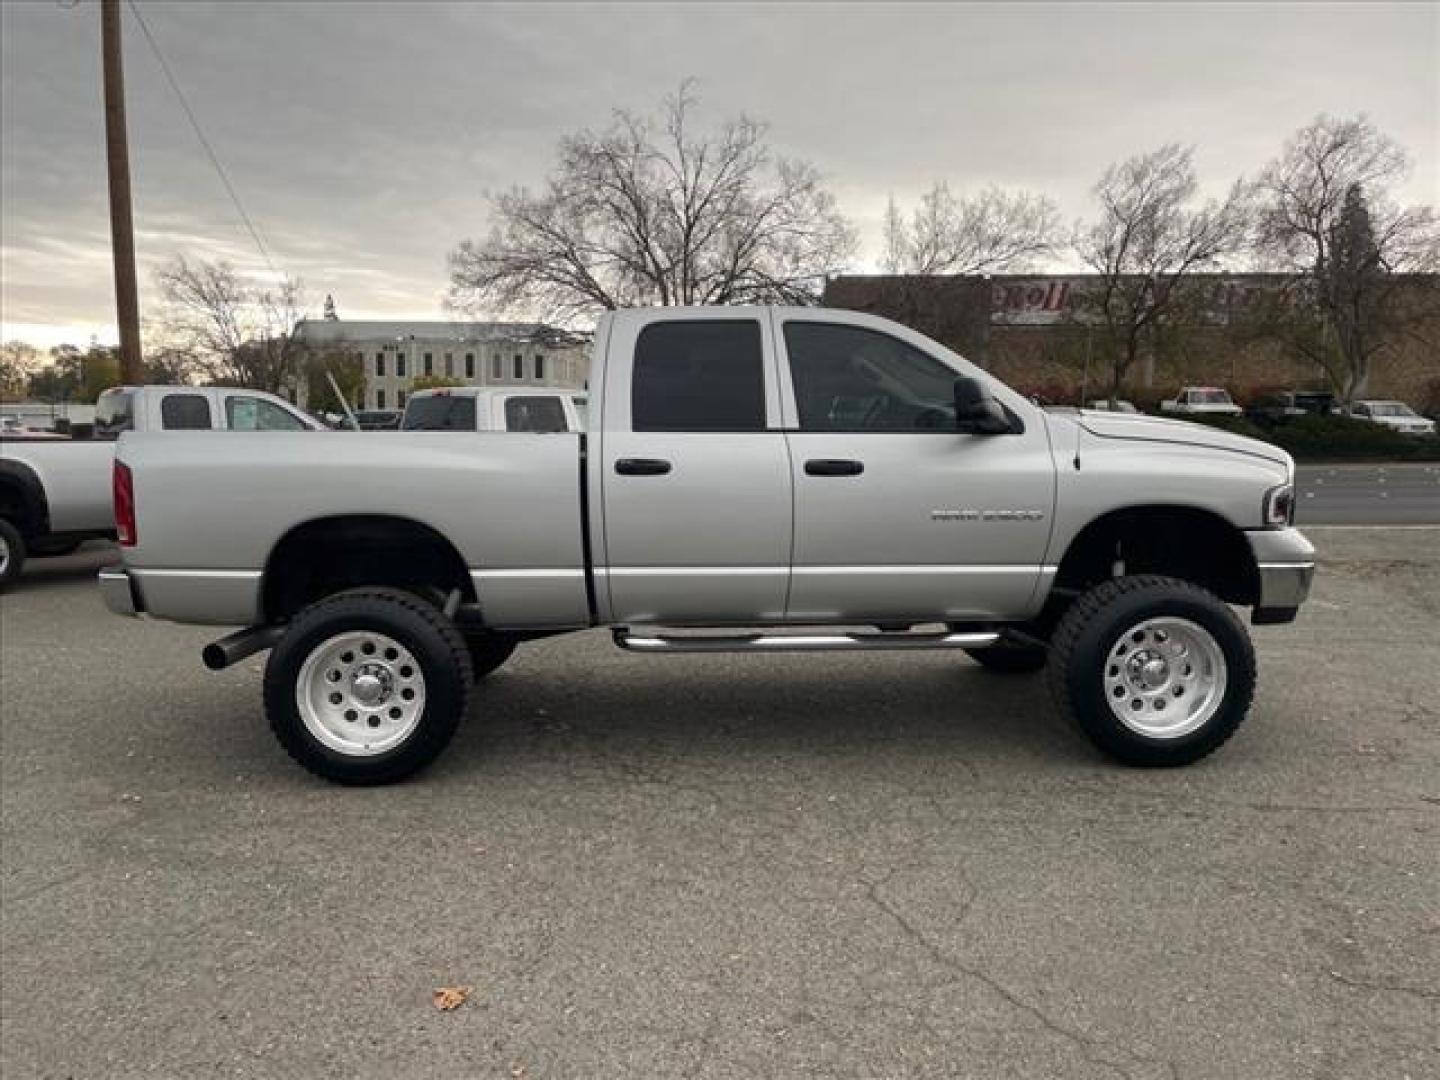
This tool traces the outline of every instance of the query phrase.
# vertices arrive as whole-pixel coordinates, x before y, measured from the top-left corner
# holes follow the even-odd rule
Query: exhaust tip
[[[214,671],[222,670],[228,666],[228,658],[224,649],[217,643],[212,643],[202,647],[202,660],[206,667]]]

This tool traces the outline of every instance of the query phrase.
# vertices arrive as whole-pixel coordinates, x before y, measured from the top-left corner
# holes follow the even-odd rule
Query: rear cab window
[[[161,403],[161,425],[163,430],[209,430],[213,426],[209,401],[203,394],[173,393],[163,397]]]
[[[477,430],[475,397],[468,395],[440,394],[430,394],[422,396],[413,396],[407,404],[401,426],[402,430],[431,431],[464,431],[473,432]]]

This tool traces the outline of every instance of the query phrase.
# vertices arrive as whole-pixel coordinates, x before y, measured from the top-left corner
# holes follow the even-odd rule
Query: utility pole
[[[120,379],[126,385],[144,381],[140,340],[125,108],[121,36],[121,0],[101,0],[103,80],[110,210],[118,329],[120,341]]]

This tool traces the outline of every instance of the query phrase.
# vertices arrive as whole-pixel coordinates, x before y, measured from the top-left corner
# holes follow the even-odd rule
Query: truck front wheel
[[[17,528],[7,520],[0,518],[0,591],[4,591],[20,575],[26,556],[26,549],[23,537]]]
[[[1231,609],[1212,594],[1186,581],[1154,575],[1138,575],[1107,580],[1079,597],[1061,618],[1051,641],[1048,679],[1057,706],[1103,751],[1127,765],[1176,766],[1199,760],[1222,745],[1242,723],[1253,697],[1256,673],[1254,651],[1244,627]]]
[[[414,595],[394,589],[358,589],[336,594],[301,610],[270,654],[264,681],[264,700],[271,727],[283,747],[305,769],[328,780],[353,785],[382,784],[402,779],[429,764],[447,746],[467,708],[472,675],[465,639],[442,612]]]

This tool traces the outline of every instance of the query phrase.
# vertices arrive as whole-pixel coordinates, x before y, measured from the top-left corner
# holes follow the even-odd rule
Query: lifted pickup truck
[[[1293,461],[1276,447],[1211,428],[1150,417],[1042,410],[936,342],[875,316],[820,309],[669,309],[611,312],[598,324],[586,433],[413,433],[347,436],[343,454],[316,455],[305,437],[127,436],[115,465],[116,514],[125,565],[100,574],[105,601],[116,612],[245,628],[206,647],[204,661],[217,669],[268,647],[264,707],[278,740],[304,768],[344,784],[395,781],[433,760],[467,711],[472,682],[501,666],[519,641],[606,624],[620,647],[646,653],[957,649],[1000,674],[1048,670],[1055,703],[1103,750],[1128,764],[1181,765],[1211,752],[1235,731],[1251,705],[1256,663],[1245,627],[1229,605],[1252,608],[1255,623],[1293,620],[1314,574],[1313,548],[1293,527]]]
[[[80,440],[6,433],[0,444],[0,592],[18,577],[28,556],[66,555],[87,539],[115,536],[111,486],[115,439],[127,431],[228,430],[309,430],[321,426],[276,395],[248,389],[160,385],[111,387],[98,396],[93,438]]]

